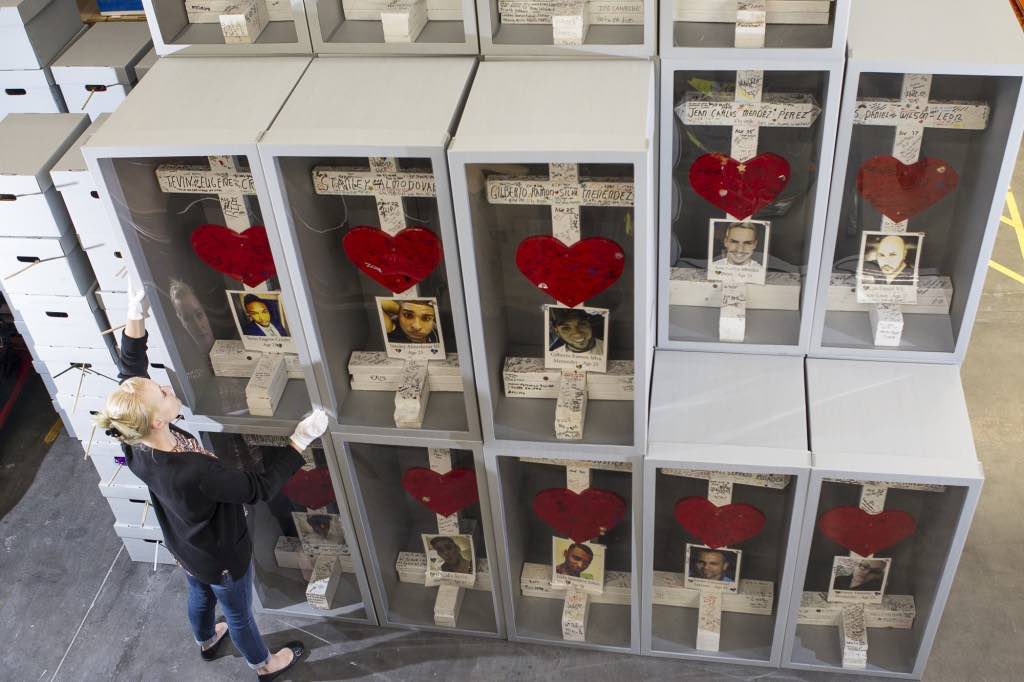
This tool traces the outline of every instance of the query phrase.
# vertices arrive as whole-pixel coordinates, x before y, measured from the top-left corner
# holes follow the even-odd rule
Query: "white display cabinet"
[[[162,60],[82,148],[108,213],[125,238],[131,258],[145,286],[172,367],[189,369],[178,374],[178,393],[197,416],[204,430],[292,424],[319,403],[305,344],[305,320],[292,295],[256,145],[307,66],[308,59],[279,57],[256,60],[239,58]],[[182,101],[205,101],[202,118],[179,116]]]
[[[845,671],[917,679],[923,674],[981,491],[983,473],[975,452],[969,419],[957,367],[948,365],[809,359],[806,367],[809,430],[814,462],[807,501],[782,666],[835,673]]]
[[[480,65],[449,154],[452,183],[485,442],[545,444],[546,450],[628,454],[643,452],[654,336],[655,250],[653,64],[639,61],[490,61]]]
[[[997,0],[965,5],[954,0],[891,2],[858,0],[851,19],[850,48],[813,328],[811,356],[959,363],[965,356],[1024,122],[1021,82],[1024,77],[1024,39],[1010,6]],[[924,16],[942,16],[942,21],[927,22],[927,30],[905,30]]]
[[[811,463],[807,442],[803,359],[797,357],[657,351],[648,452],[644,460],[643,654],[777,667],[781,659]]]
[[[137,80],[140,80],[156,63],[159,57],[155,49],[151,47],[141,59],[136,64],[134,68]]]
[[[313,61],[259,146],[297,299],[311,319],[310,350],[322,394],[345,434],[360,436],[399,434],[422,444],[423,439],[481,439],[445,150],[477,63],[474,58],[331,57]]]
[[[37,70],[48,66],[53,59],[83,27],[75,0],[6,0],[0,8],[0,71],[11,70]]]
[[[486,56],[525,56],[618,57],[648,58],[656,55],[657,0],[568,0],[557,2],[546,0],[477,0],[480,32],[480,52]]]
[[[501,563],[508,639],[523,642],[553,644],[624,653],[640,653],[641,588],[638,576],[641,567],[642,457],[586,455],[587,459],[554,457],[542,450],[513,449],[502,445],[486,445],[485,453]]]
[[[810,63],[842,57],[845,47],[850,7],[860,0],[661,0],[659,16],[660,55],[664,58],[699,59],[734,54],[746,59],[805,58]]]
[[[333,54],[404,54],[435,55],[478,54],[476,7],[474,0],[399,0],[393,3],[382,0],[309,0],[306,8],[314,52],[320,55]]]
[[[384,626],[490,637],[504,637],[495,543],[482,446],[466,441],[437,442],[425,448],[394,439],[346,440],[335,432],[334,439],[366,560],[380,623]]]
[[[113,111],[127,95],[137,80],[134,66],[152,45],[148,28],[140,22],[102,22],[87,29],[55,60],[51,67],[54,79],[60,87],[65,101],[70,111],[88,113],[93,120],[101,113]]]
[[[661,70],[660,238],[658,347],[667,349],[804,355],[809,345],[819,258],[843,77],[841,60],[777,59],[766,65],[761,52],[756,56],[663,60]]]
[[[195,0],[142,0],[156,53],[160,56],[299,55],[309,55],[313,52],[303,0],[243,0],[237,3],[229,0],[214,0],[210,2]]]

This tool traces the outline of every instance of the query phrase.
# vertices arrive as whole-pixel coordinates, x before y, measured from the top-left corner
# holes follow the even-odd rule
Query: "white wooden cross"
[[[369,169],[329,166],[316,166],[311,173],[316,194],[342,196],[372,196],[375,200],[381,229],[392,237],[407,227],[403,199],[407,197],[424,198],[436,198],[435,176],[429,171],[403,171],[399,169],[397,159],[393,157],[369,157]],[[427,406],[430,390],[429,363],[445,363],[446,360],[429,361],[428,360],[397,360],[402,364],[401,377],[395,395],[395,421],[397,427],[420,428]],[[393,295],[397,298],[417,298],[419,289],[414,286],[404,291]],[[349,365],[350,372],[363,378],[367,376],[364,363]],[[378,353],[378,365],[388,364],[387,353]],[[365,361],[369,356],[360,352],[360,358]]]
[[[916,611],[913,595],[883,595],[881,603],[852,603],[830,602],[827,592],[803,592],[798,617],[798,624],[838,626],[843,669],[865,669],[867,664],[868,647],[867,628],[912,629]],[[862,485],[859,503],[860,509],[869,514],[880,514],[884,509],[888,489],[900,489],[927,492],[943,492],[946,486],[931,484],[869,482],[844,479],[825,479],[830,482]],[[851,550],[849,556],[855,559],[863,558]]]
[[[807,128],[813,125],[821,111],[811,96],[804,94],[763,94],[764,70],[738,70],[736,74],[735,95],[730,100],[728,93],[717,94],[688,93],[683,103],[676,107],[676,113],[685,125],[724,125],[733,127],[730,156],[741,163],[757,156],[760,127],[788,127]],[[720,341],[741,342],[745,339],[746,311],[750,284],[726,280],[722,283],[719,325],[719,337]],[[764,48],[765,28],[765,0],[739,0],[735,34],[735,47]],[[737,221],[737,217],[726,215],[727,220]],[[766,268],[769,254],[765,248]]]
[[[270,21],[294,21],[293,11],[288,0],[186,0],[185,9],[189,23],[219,23],[226,44],[245,44],[254,43]]]
[[[925,128],[969,130],[982,130],[986,128],[989,114],[989,106],[982,103],[929,101],[932,79],[931,74],[906,74],[903,78],[900,100],[870,99],[858,100],[853,121],[855,125],[889,126],[896,128],[892,156],[902,163],[909,165],[919,161]],[[900,345],[903,326],[903,318],[899,303],[878,303],[870,310],[869,315],[873,330],[874,344],[878,346],[895,347]],[[906,233],[909,220],[895,222],[883,215],[880,228],[881,232]],[[917,287],[912,285],[909,298],[911,303],[917,303]]]
[[[670,589],[655,575],[656,604],[660,601],[674,605],[691,606],[696,600],[698,608],[697,635],[695,648],[702,651],[719,651],[722,615],[723,611],[764,615],[771,615],[774,595],[774,586],[771,582],[746,579],[738,579],[738,592],[730,594],[721,589],[703,587],[698,590],[685,586],[684,575],[675,577],[674,584],[683,586]],[[660,471],[667,475],[706,479],[708,483],[708,501],[719,507],[731,504],[733,485],[748,485],[782,490],[787,487],[792,477],[786,475],[752,474],[748,473],[664,468]],[[673,592],[699,592],[697,599]]]
[[[552,235],[568,247],[581,240],[581,206],[630,207],[634,206],[634,183],[630,181],[599,179],[580,179],[578,163],[550,163],[548,178],[523,178],[496,176],[487,179],[486,187],[488,203],[500,205],[547,205],[551,206]],[[546,369],[546,374],[560,374],[555,415],[555,436],[561,440],[581,440],[583,436],[588,396],[588,372],[572,370]],[[510,383],[524,384],[529,381],[524,377],[510,377],[506,360],[505,381],[507,398]]]

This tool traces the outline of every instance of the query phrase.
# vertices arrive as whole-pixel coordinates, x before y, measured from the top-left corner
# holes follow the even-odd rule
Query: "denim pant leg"
[[[229,574],[225,573],[220,584],[210,585],[219,603],[227,621],[230,636],[237,649],[241,652],[251,668],[257,668],[267,663],[270,654],[257,628],[252,611],[252,591],[253,569],[251,565],[239,580],[234,580]]]
[[[215,614],[216,598],[210,587],[196,578],[186,573],[188,588],[188,616],[196,643],[202,646],[212,643],[216,636],[215,625]]]

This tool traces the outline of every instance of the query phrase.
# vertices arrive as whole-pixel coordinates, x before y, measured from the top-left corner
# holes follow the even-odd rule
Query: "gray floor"
[[[113,516],[96,489],[98,477],[78,443],[63,433],[50,448],[42,440],[55,419],[40,383],[21,403],[0,445],[0,680],[231,680],[252,678],[243,661],[229,644],[227,655],[212,663],[203,663],[195,653],[184,614],[184,576],[180,570],[130,562],[112,528]],[[1020,458],[1024,404],[1017,392],[1024,383],[1024,284],[990,269],[969,356],[962,371],[978,453],[986,468],[987,482],[925,678],[929,680],[1020,680],[1024,663],[1024,583],[1019,574],[1024,558],[1019,503],[1024,461]],[[459,680],[570,679],[594,681],[673,677],[709,680],[827,680],[835,677],[607,654],[495,641],[261,616],[258,623],[272,646],[300,636],[313,651],[287,680],[333,680],[372,677],[386,680],[455,679]],[[1024,249],[1009,226],[1003,225],[993,259],[1024,275]],[[1019,169],[1013,186],[1024,190],[1024,173]]]

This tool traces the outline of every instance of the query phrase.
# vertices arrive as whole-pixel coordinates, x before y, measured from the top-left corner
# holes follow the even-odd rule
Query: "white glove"
[[[143,320],[148,317],[149,307],[149,303],[146,297],[145,290],[140,286],[136,287],[135,283],[129,278],[128,287],[128,303],[127,320]]]
[[[298,423],[296,428],[290,439],[293,446],[300,452],[305,451],[313,441],[322,436],[326,431],[328,427],[328,418],[326,412],[321,409],[317,409]]]

